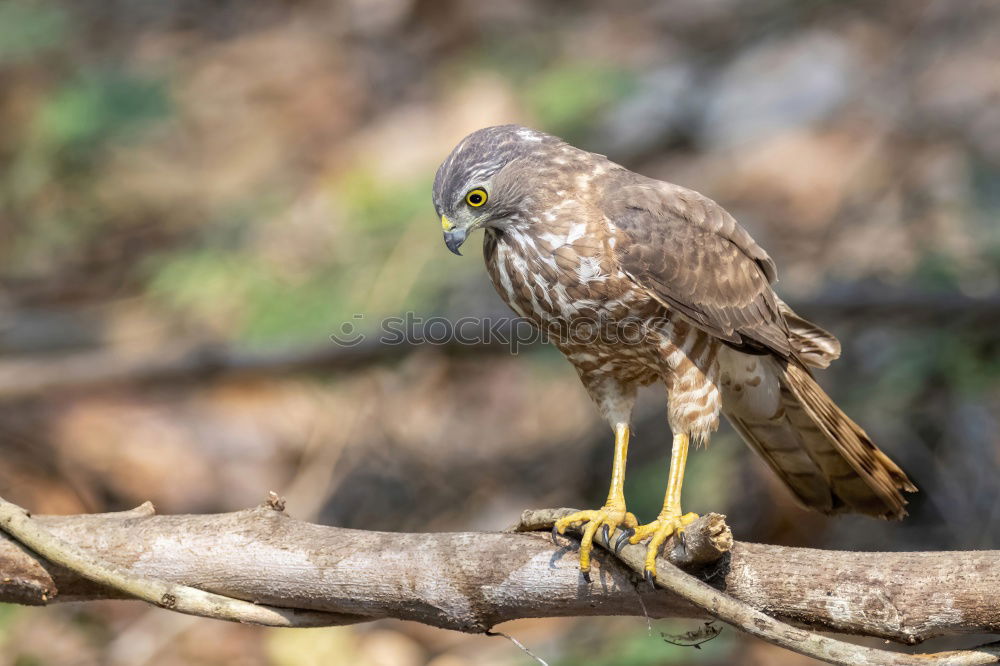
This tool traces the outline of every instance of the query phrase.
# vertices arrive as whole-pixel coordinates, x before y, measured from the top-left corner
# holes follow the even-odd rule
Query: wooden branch
[[[955,651],[932,654],[908,655],[852,644],[795,627],[771,617],[746,602],[733,598],[671,564],[658,562],[655,584],[692,603],[712,616],[754,636],[783,648],[833,664],[844,666],[863,664],[871,666],[920,666],[928,664],[972,665],[997,663],[1000,653],[1000,644],[992,644],[972,650]],[[719,514],[708,514],[689,526],[693,533],[690,547],[691,561],[704,563],[717,561],[731,543],[729,531]],[[616,556],[638,575],[645,575],[645,549],[641,544],[624,546]],[[562,509],[527,512],[522,516],[521,526],[533,527],[541,523],[552,524],[573,510]],[[594,537],[595,542],[610,551],[615,536],[599,534]],[[675,546],[687,552],[688,546],[678,539],[673,539]]]
[[[268,506],[250,510],[218,515],[155,516],[133,513],[34,518],[47,530],[82,550],[130,573],[276,607],[337,613],[369,619],[392,617],[468,632],[485,632],[502,621],[526,617],[648,614],[652,617],[706,617],[704,612],[676,595],[637,584],[634,575],[609,553],[595,552],[592,585],[585,584],[577,569],[575,542],[555,548],[546,534],[466,533],[400,534],[342,529],[299,522]],[[811,628],[916,643],[936,635],[1000,632],[1000,604],[994,598],[1000,586],[1000,553],[983,551],[926,553],[858,553],[789,548],[736,542],[730,554],[703,576],[726,594],[772,616]],[[0,601],[27,604],[123,597],[122,593],[83,578],[49,562],[8,538],[0,538]]]
[[[82,550],[46,530],[22,508],[0,498],[0,528],[50,562],[80,575],[93,583],[119,591],[163,608],[190,615],[279,627],[314,627],[346,624],[361,621],[357,616],[263,606],[179,584],[135,575]],[[128,513],[134,516],[152,515],[153,507],[149,502]]]

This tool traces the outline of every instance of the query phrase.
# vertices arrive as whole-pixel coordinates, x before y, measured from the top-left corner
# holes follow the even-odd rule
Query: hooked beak
[[[445,244],[450,251],[455,254],[461,256],[459,249],[466,239],[468,234],[468,230],[464,228],[460,228],[455,225],[442,214],[442,226]]]

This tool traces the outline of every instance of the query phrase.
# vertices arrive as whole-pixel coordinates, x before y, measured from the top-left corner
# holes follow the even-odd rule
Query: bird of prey
[[[498,293],[517,314],[541,327],[574,367],[590,396],[614,432],[614,457],[609,495],[602,508],[570,514],[554,526],[560,534],[571,524],[586,524],[579,554],[580,570],[588,577],[593,538],[599,528],[606,538],[616,533],[615,548],[648,539],[645,567],[647,579],[655,575],[656,557],[664,541],[698,518],[681,510],[681,489],[690,440],[706,443],[723,414],[804,506],[826,514],[853,512],[895,520],[905,516],[903,491],[917,490],[904,474],[814,381],[810,368],[824,368],[841,353],[838,340],[828,332],[796,315],[771,289],[777,275],[774,261],[722,207],[695,191],[634,173],[602,156],[573,147],[557,137],[513,124],[479,129],[462,140],[438,168],[433,188],[433,201],[448,249],[457,254],[470,232],[483,227],[485,264]],[[627,507],[623,492],[630,419],[638,386],[664,383],[673,445],[663,509],[652,523],[641,525]]]

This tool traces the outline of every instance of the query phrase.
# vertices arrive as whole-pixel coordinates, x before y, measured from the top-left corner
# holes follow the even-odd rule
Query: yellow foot
[[[577,523],[587,523],[580,545],[580,569],[585,579],[589,582],[590,560],[594,535],[603,525],[603,533],[605,542],[610,543],[610,537],[620,525],[628,529],[619,538],[616,545],[617,550],[625,543],[625,537],[631,534],[638,525],[638,521],[633,514],[625,510],[624,503],[620,506],[612,506],[606,505],[600,509],[581,511],[569,515],[557,521],[553,528],[553,534],[563,534],[568,527]]]
[[[678,510],[662,513],[652,522],[638,527],[628,542],[635,544],[651,536],[647,549],[644,567],[645,579],[652,585],[656,575],[656,559],[663,544],[669,536],[676,533],[683,538],[684,528],[694,522],[699,516],[694,513],[681,514]]]

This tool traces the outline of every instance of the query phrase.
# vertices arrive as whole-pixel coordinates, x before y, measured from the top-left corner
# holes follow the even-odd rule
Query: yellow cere
[[[442,215],[441,218],[442,229],[447,232],[454,228],[455,225],[449,220],[448,220],[446,216]]]
[[[485,190],[481,188],[477,188],[469,191],[467,194],[465,200],[468,205],[475,207],[480,207],[486,203],[488,196]]]

